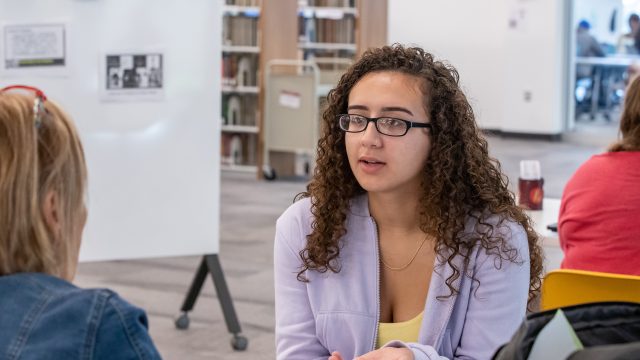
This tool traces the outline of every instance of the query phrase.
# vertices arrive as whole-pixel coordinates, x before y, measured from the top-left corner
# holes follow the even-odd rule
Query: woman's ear
[[[59,202],[57,193],[54,191],[49,191],[46,195],[42,207],[42,211],[46,225],[47,225],[48,229],[52,235],[52,240],[56,241],[60,238],[61,232],[62,227],[60,219],[60,215],[58,212],[58,202]]]

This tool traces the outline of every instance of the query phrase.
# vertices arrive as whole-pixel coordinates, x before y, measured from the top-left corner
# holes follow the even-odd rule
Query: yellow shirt
[[[376,349],[390,341],[395,340],[400,340],[404,342],[417,342],[424,311],[412,319],[403,322],[393,323],[379,323],[378,336],[376,342]]]

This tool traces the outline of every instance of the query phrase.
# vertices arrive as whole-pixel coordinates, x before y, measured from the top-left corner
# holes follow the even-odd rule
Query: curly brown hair
[[[487,143],[477,128],[473,111],[460,87],[458,71],[449,64],[434,60],[433,56],[422,49],[395,44],[367,50],[359,60],[348,69],[328,95],[328,106],[322,116],[322,134],[318,143],[316,168],[306,191],[298,195],[296,199],[310,197],[313,217],[312,233],[307,236],[306,247],[299,253],[303,263],[297,279],[308,282],[303,273],[307,270],[339,272],[340,239],[346,232],[345,225],[350,199],[365,192],[356,179],[350,167],[345,147],[345,137],[336,120],[337,115],[347,112],[349,93],[356,83],[370,72],[395,71],[421,78],[426,109],[432,124],[432,145],[429,157],[424,169],[424,179],[429,179],[428,187],[423,179],[420,201],[420,229],[436,238],[435,252],[453,268],[453,274],[445,281],[453,296],[458,292],[453,283],[468,267],[471,251],[479,243],[487,252],[498,256],[500,260],[517,261],[517,252],[497,230],[506,218],[521,224],[527,234],[530,259],[530,281],[529,302],[535,298],[540,288],[543,260],[542,251],[530,220],[515,203],[513,194],[508,190],[508,180],[502,173],[498,161],[489,156]],[[465,232],[465,222],[471,218],[475,219],[477,236],[470,238]],[[458,255],[464,259],[463,269],[456,267],[454,260]],[[501,215],[498,224],[488,219],[495,214]]]

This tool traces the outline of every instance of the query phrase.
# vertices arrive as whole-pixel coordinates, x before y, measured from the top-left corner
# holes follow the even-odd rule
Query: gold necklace
[[[405,269],[414,261],[427,239],[428,235],[424,237],[424,238],[420,244],[416,251],[411,258],[405,265],[398,267],[393,267],[387,264],[382,257],[382,252],[380,255],[380,260],[384,266],[390,270],[395,271],[400,271]]]

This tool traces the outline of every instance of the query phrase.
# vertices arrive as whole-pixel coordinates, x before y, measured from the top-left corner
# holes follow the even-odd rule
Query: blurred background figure
[[[585,20],[581,20],[578,25],[576,36],[576,55],[579,57],[604,57],[605,54],[596,38],[590,34],[590,26],[589,22]],[[579,78],[592,76],[593,67],[589,65],[579,65],[576,70],[576,76]]]
[[[594,75],[598,69],[592,65],[588,64],[578,64],[576,67],[576,86],[575,90],[576,108],[576,117],[578,117],[583,113],[588,113],[592,112],[592,98],[594,95],[595,87]],[[605,53],[596,38],[590,34],[590,23],[585,20],[581,20],[578,25],[576,32],[576,53],[577,57],[604,57]]]
[[[618,40],[616,49],[617,53],[624,54],[638,54],[639,52],[637,45],[638,30],[640,27],[640,18],[637,14],[633,13],[629,17],[628,21],[630,32],[620,35]]]

